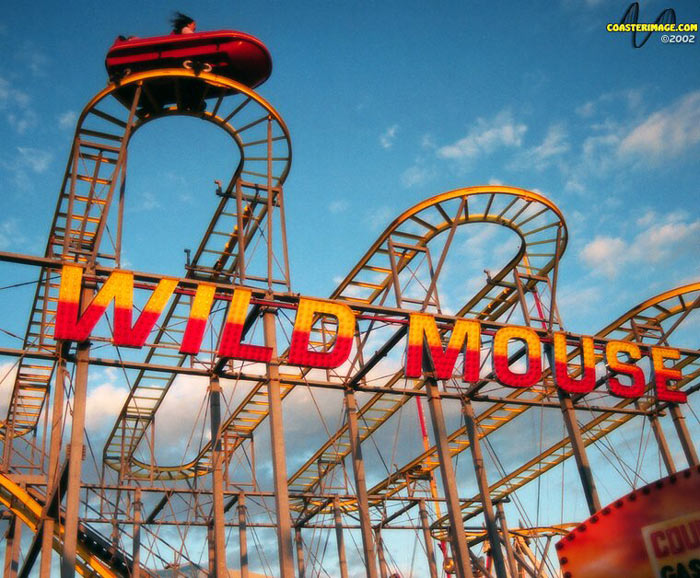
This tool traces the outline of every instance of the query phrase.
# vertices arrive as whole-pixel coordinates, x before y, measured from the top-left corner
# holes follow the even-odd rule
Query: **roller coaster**
[[[299,295],[292,290],[283,190],[292,160],[291,136],[280,114],[250,84],[210,66],[126,68],[84,107],[78,121],[43,257],[1,252],[2,263],[39,268],[27,328],[17,347],[0,347],[4,370],[0,379],[12,392],[0,432],[3,447],[0,493],[6,535],[4,576],[85,576],[263,576],[472,577],[561,576],[552,544],[602,507],[599,484],[613,500],[653,479],[700,466],[691,431],[697,429],[696,392],[700,385],[700,353],[688,328],[699,318],[700,282],[669,289],[632,308],[593,335],[596,384],[590,394],[569,393],[556,386],[552,357],[544,356],[541,376],[532,388],[507,387],[496,378],[493,349],[496,331],[510,324],[531,328],[547,346],[555,332],[566,332],[556,302],[560,262],[570,239],[564,217],[554,203],[538,193],[507,186],[475,186],[438,194],[404,211],[387,227],[325,301],[349,306],[356,316],[349,359],[338,367],[298,367],[288,361]],[[107,312],[86,341],[55,339],[65,265],[83,270],[80,292],[83,311],[122,265],[123,224],[126,216],[128,147],[134,133],[149,122],[172,116],[194,117],[224,131],[238,153],[228,184],[216,186],[214,215],[142,348],[119,347],[113,338],[114,316]],[[407,377],[403,364],[412,314],[431,314],[444,346],[456,319],[478,320],[483,328],[477,380],[463,381],[464,355],[460,355],[451,379],[437,379],[429,366],[421,378]],[[688,404],[659,400],[647,362],[633,359],[645,377],[642,396],[617,398],[604,386],[609,371],[603,348],[611,340],[641,347],[683,345],[668,369],[682,372],[674,387],[688,396]],[[497,273],[485,272],[476,288],[448,298],[451,286],[467,286],[453,260],[469,252],[469,232],[485,226],[503,231],[516,241]],[[86,403],[102,367],[117,371],[126,397],[99,449],[85,436]],[[269,363],[222,357],[216,348],[236,299],[235,287],[251,295],[240,338],[272,351]],[[180,387],[201,390],[201,404],[187,441],[159,439],[168,401]],[[333,349],[340,335],[340,323],[317,313],[308,336],[309,350],[322,354]],[[162,276],[133,272],[135,311],[146,311]],[[196,354],[182,351],[181,343],[194,317],[201,322],[201,347]],[[571,341],[565,346],[570,376],[584,372],[584,353]],[[506,355],[513,368],[524,364],[524,347],[510,347]],[[558,499],[563,503],[559,517],[539,512],[550,511]],[[577,518],[563,519],[574,511],[563,504],[580,502]],[[618,448],[634,446],[630,460]]]

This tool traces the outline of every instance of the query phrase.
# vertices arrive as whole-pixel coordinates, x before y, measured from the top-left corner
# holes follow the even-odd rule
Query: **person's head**
[[[178,34],[186,34],[195,32],[196,28],[196,24],[194,20],[188,16],[180,12],[176,12],[174,16],[171,20],[172,25],[173,29],[173,33]]]

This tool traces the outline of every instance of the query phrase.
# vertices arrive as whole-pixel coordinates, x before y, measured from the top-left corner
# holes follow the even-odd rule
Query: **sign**
[[[573,530],[556,545],[563,575],[572,578],[599,578],[603,576],[623,576],[627,578],[695,578],[700,576],[700,468],[694,467],[662,479],[640,488],[607,506]]]
[[[623,398],[638,398],[646,392],[646,376],[636,362],[649,357],[657,400],[679,403],[687,402],[687,394],[674,388],[674,383],[683,378],[681,370],[668,367],[665,362],[681,359],[680,350],[663,346],[642,347],[632,342],[612,340],[596,343],[593,337],[557,332],[550,334],[522,326],[485,324],[475,319],[456,318],[446,322],[426,313],[404,312],[408,319],[392,319],[396,323],[408,323],[408,340],[405,374],[408,378],[419,378],[429,375],[442,380],[453,378],[458,357],[463,353],[464,361],[461,379],[466,382],[479,381],[483,335],[488,333],[492,338],[492,355],[495,377],[503,385],[515,388],[528,388],[539,382],[543,375],[542,353],[548,354],[556,385],[568,393],[585,394],[594,390],[597,381],[595,348],[602,348],[608,370],[607,384],[610,394]],[[114,303],[113,342],[116,346],[142,347],[179,284],[177,279],[164,277],[159,280],[137,320],[133,322],[134,273],[121,270],[114,270],[88,304],[83,302],[83,268],[75,265],[63,265],[54,333],[55,340],[83,342],[87,340],[110,304]],[[296,303],[296,316],[285,364],[314,368],[338,368],[348,360],[352,350],[358,312],[345,303],[301,296]],[[252,302],[253,290],[243,287],[233,287],[217,351],[219,357],[247,361],[269,363],[273,350],[263,345],[244,343],[244,324]],[[179,353],[195,355],[200,351],[206,324],[216,297],[216,286],[200,282],[193,291],[189,315],[179,349]],[[329,319],[335,330],[330,346],[318,352],[310,347],[310,336],[319,318]],[[570,346],[579,347],[582,363],[577,376],[569,373]],[[509,352],[514,344],[524,346],[522,360],[514,362]],[[443,337],[449,333],[447,345],[443,347]]]

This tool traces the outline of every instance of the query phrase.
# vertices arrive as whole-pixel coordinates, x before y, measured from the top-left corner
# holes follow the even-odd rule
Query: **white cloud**
[[[16,219],[6,219],[0,223],[0,249],[7,249],[13,246],[17,246],[25,241],[24,237],[20,232]]]
[[[684,214],[677,212],[662,217],[648,211],[637,220],[637,225],[643,227],[630,243],[619,237],[597,236],[581,250],[579,257],[594,271],[612,278],[625,266],[632,266],[644,263],[651,264],[661,263],[690,251],[696,252],[700,244],[700,219],[689,222]]]
[[[460,160],[469,160],[491,153],[500,148],[516,148],[521,146],[523,137],[528,128],[525,124],[515,122],[509,112],[503,111],[491,119],[478,118],[476,125],[469,130],[466,136],[452,144],[438,148],[437,155],[442,158]]]
[[[619,154],[627,156],[639,156],[646,160],[658,161],[675,157],[696,145],[700,142],[700,91],[695,91],[678,100],[671,105],[653,114],[643,122],[630,131],[621,142],[619,146]]]
[[[32,174],[43,174],[49,169],[53,160],[53,155],[51,152],[31,147],[17,147],[15,157],[8,156],[4,159],[0,159],[0,167],[10,173],[13,177],[13,181],[16,188],[23,190],[27,190],[32,188]]]
[[[331,203],[328,208],[330,213],[335,214],[343,213],[347,211],[350,205],[346,200],[336,200]]]
[[[401,176],[401,182],[403,186],[408,188],[425,184],[429,180],[432,175],[432,171],[427,167],[418,163],[411,167],[410,167],[403,172]]]
[[[395,211],[391,208],[386,206],[378,207],[367,215],[366,221],[372,230],[382,230],[390,224],[395,215]]]
[[[383,149],[389,149],[393,146],[397,132],[398,132],[399,126],[395,124],[386,129],[386,131],[380,136],[379,140],[381,145]]]
[[[570,147],[569,145],[567,132],[563,125],[556,124],[550,126],[541,144],[525,151],[516,162],[517,166],[522,166],[525,168],[534,168],[537,170],[541,170],[545,168],[556,158],[569,151]]]
[[[19,134],[24,134],[29,129],[37,124],[37,116],[30,107],[30,97],[24,92],[13,87],[11,83],[0,76],[0,110],[5,111],[5,117],[9,125]]]
[[[58,125],[60,129],[64,130],[68,130],[72,129],[75,125],[77,120],[77,113],[74,111],[66,111],[58,116]]]
[[[5,362],[0,364],[0,413],[1,419],[5,419],[11,398],[18,366],[17,362]]]
[[[89,431],[104,433],[103,430],[112,426],[121,409],[128,394],[128,390],[124,387],[120,387],[111,382],[107,382],[92,388],[88,395],[86,403],[86,426]]]
[[[611,278],[615,277],[617,273],[619,265],[624,259],[627,249],[627,243],[619,237],[598,236],[584,247],[580,254],[581,259],[593,270],[600,272]]]
[[[139,199],[138,204],[131,211],[136,212],[149,211],[161,207],[161,205],[157,198],[155,194],[149,191],[146,191],[139,194]]]
[[[20,157],[20,163],[25,167],[29,169],[33,172],[39,174],[46,172],[50,165],[53,157],[49,151],[45,151],[31,147],[18,147],[17,150]]]

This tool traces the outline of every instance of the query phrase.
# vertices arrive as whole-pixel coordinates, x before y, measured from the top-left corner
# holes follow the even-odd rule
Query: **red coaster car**
[[[223,30],[189,34],[176,34],[142,39],[136,38],[115,41],[107,55],[105,63],[110,79],[118,80],[129,74],[148,70],[185,67],[200,71],[210,71],[239,82],[251,88],[259,86],[270,76],[272,68],[271,57],[265,45],[255,37],[241,32]]]

